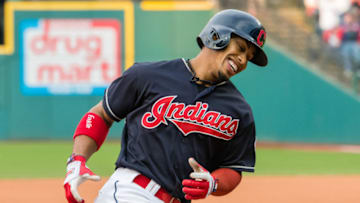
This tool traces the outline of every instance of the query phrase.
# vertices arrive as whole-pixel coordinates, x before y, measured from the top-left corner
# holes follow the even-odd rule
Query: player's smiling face
[[[225,80],[230,78],[240,72],[246,69],[248,61],[254,57],[256,50],[255,46],[242,38],[236,36],[232,36],[229,44],[224,50],[216,51],[217,52],[215,60],[217,71],[213,71],[213,77],[221,80]]]

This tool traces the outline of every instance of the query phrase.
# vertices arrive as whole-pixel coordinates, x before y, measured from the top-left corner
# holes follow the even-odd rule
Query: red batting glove
[[[87,180],[99,181],[100,177],[93,173],[85,164],[86,160],[83,156],[79,155],[76,155],[72,154],[67,163],[67,171],[65,181],[64,180],[64,185],[66,197],[69,203],[84,203],[85,201],[80,196],[77,190],[77,187],[82,183]]]
[[[182,182],[183,188],[182,190],[185,194],[185,199],[190,200],[197,199],[201,199],[205,198],[213,192],[215,192],[217,187],[217,183],[215,178],[203,167],[193,158],[189,158],[189,163],[192,168],[195,171],[190,174],[191,179],[184,179]]]

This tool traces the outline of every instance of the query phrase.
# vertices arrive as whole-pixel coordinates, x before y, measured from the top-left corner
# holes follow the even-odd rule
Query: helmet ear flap
[[[205,44],[208,48],[215,49],[215,50],[222,49],[226,47],[229,41],[228,37],[220,35],[221,31],[219,31],[215,28],[213,27],[210,31],[206,40]]]

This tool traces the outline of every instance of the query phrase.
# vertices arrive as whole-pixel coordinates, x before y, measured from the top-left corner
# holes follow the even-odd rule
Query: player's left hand
[[[69,203],[85,203],[84,199],[82,199],[77,190],[77,187],[82,183],[87,180],[99,181],[101,177],[97,175],[92,172],[85,164],[86,160],[83,156],[77,155],[72,155],[69,159],[67,165],[67,170],[66,177],[64,183],[64,185],[66,197]]]
[[[213,192],[215,192],[217,187],[217,183],[215,178],[211,175],[209,171],[208,171],[198,163],[195,159],[191,157],[188,161],[194,172],[190,173],[190,177],[194,179],[184,179],[182,182],[183,188],[182,190],[185,194],[185,199],[190,200],[197,199],[201,199],[205,198]]]

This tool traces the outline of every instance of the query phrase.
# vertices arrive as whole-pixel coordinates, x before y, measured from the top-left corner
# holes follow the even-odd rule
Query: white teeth
[[[229,63],[234,72],[237,72],[238,68],[236,64],[231,60],[229,60]]]

